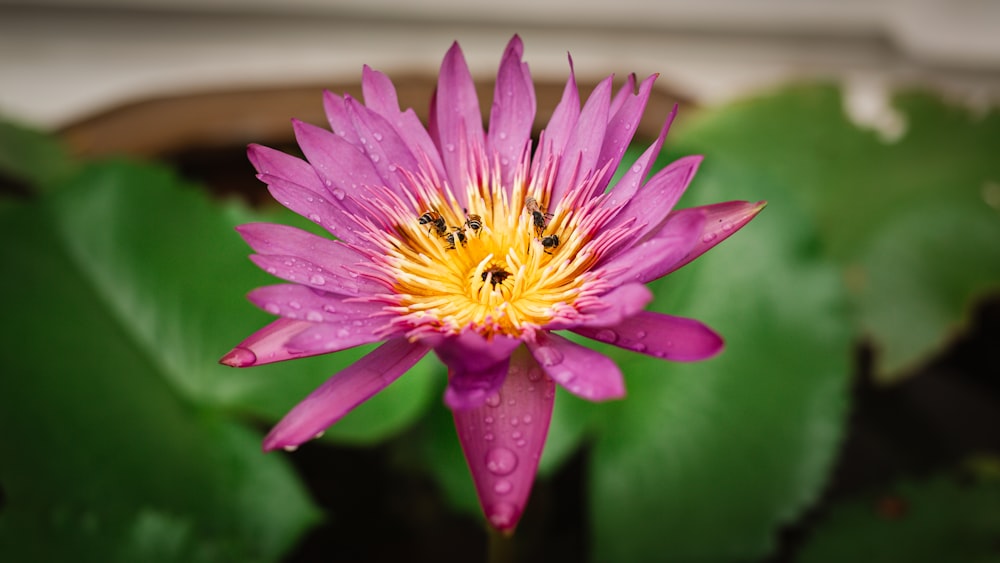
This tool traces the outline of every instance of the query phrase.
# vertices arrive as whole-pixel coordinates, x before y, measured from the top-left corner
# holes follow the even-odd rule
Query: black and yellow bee
[[[424,225],[430,224],[428,232],[429,234],[432,230],[436,230],[438,236],[444,236],[447,230],[445,221],[440,214],[432,210],[428,210],[419,217],[419,224]]]
[[[553,250],[559,246],[560,243],[558,235],[553,234],[545,237],[541,239],[541,243],[545,252],[551,255]]]

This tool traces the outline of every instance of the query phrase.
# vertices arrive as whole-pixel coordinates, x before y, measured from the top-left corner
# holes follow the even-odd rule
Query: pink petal
[[[535,93],[528,65],[521,61],[523,46],[519,37],[515,35],[509,43],[500,65],[489,122],[488,147],[499,156],[502,185],[510,187],[514,174],[522,159],[522,154],[529,142],[536,109]]]
[[[489,340],[472,331],[466,331],[455,337],[448,337],[433,345],[435,353],[449,369],[449,384],[445,396],[445,403],[452,409],[467,409],[481,406],[488,396],[494,393],[503,382],[512,351],[520,345],[520,341],[509,337],[497,336]]]
[[[631,88],[622,91],[626,94],[620,101],[617,97],[611,107],[611,116],[597,163],[602,166],[609,162],[611,163],[602,180],[595,185],[599,193],[603,193],[603,189],[607,186],[615,172],[638,127],[641,118],[651,93],[653,84],[658,75],[650,75],[639,87],[638,94],[633,95]],[[634,76],[632,74],[630,84],[634,86]],[[616,102],[620,107],[616,109]]]
[[[554,383],[544,375],[536,362],[524,348],[520,347],[513,354],[502,388],[478,408],[453,412],[456,430],[472,475],[484,514],[491,525],[502,532],[513,532],[526,506],[535,477],[550,423],[555,394]]]
[[[436,135],[449,181],[454,186],[464,186],[472,171],[468,169],[468,154],[480,154],[484,146],[484,137],[481,114],[476,90],[466,62],[459,46],[456,41],[446,54],[441,66],[434,104],[432,135]]]
[[[359,146],[359,137],[353,126],[352,120],[348,114],[345,102],[345,98],[328,91],[324,91],[323,96],[323,105],[331,131],[346,142],[353,146]]]
[[[676,116],[678,108],[676,104],[661,130],[659,136],[624,174],[609,193],[604,205],[608,207],[616,205],[620,202],[627,202],[634,195],[645,180],[648,173],[659,154],[673,120]],[[625,219],[619,220],[617,218],[608,225],[618,225]]]
[[[535,159],[545,166],[550,159],[562,154],[573,130],[576,126],[580,113],[580,102],[579,93],[575,80],[572,58],[568,57],[570,70],[568,78],[561,98],[540,138],[539,149],[540,153]]]
[[[248,158],[257,171],[259,175],[280,178],[307,190],[317,193],[324,193],[325,189],[321,180],[311,165],[307,162],[295,157],[265,146],[256,144],[250,144],[247,151]]]
[[[622,320],[639,312],[652,300],[653,294],[643,283],[630,283],[618,287],[604,295],[596,299],[596,303],[592,306],[581,307],[581,312],[592,317],[583,324],[589,326],[605,326],[619,324]]]
[[[341,322],[370,317],[382,311],[384,304],[362,301],[353,301],[341,296],[293,283],[259,287],[248,293],[248,299],[262,309],[271,314],[293,319],[319,323],[328,323]]]
[[[360,136],[359,142],[363,151],[368,157],[384,185],[398,195],[404,195],[406,182],[401,168],[412,171],[418,168],[417,160],[410,148],[386,119],[349,96],[346,103],[356,130]]]
[[[321,323],[310,323],[310,326],[297,334],[286,343],[286,349],[293,353],[312,355],[339,351],[361,345],[379,341],[398,335],[403,331],[397,329],[389,330],[389,317],[379,316],[371,317],[357,317],[349,322]]]
[[[250,256],[254,263],[271,274],[293,282],[302,283],[324,290],[345,295],[352,295],[376,293],[385,290],[383,285],[362,273],[371,262],[368,257],[342,242],[327,239],[290,226],[262,223],[239,225],[236,229],[250,246],[261,254]]]
[[[298,321],[290,319],[280,318],[270,323],[247,338],[222,358],[219,363],[233,367],[246,367],[265,364],[313,355],[320,352],[310,353],[290,350],[287,346],[288,341],[315,324],[305,321]]]
[[[338,238],[346,242],[364,247],[372,246],[371,242],[356,233],[357,225],[354,216],[362,216],[360,209],[354,214],[347,212],[343,205],[332,204],[328,196],[302,187],[287,180],[262,173],[259,178],[268,185],[268,190],[277,201],[287,208],[297,213],[319,225]]]
[[[335,200],[344,204],[348,203],[348,197],[364,199],[370,196],[364,187],[373,186],[381,186],[385,184],[371,160],[357,147],[339,136],[318,127],[297,120],[292,123],[297,142],[306,157]],[[359,209],[345,207],[349,212],[360,213]]]
[[[569,189],[591,175],[596,168],[605,164],[598,161],[608,123],[608,115],[613,77],[610,76],[596,86],[584,106],[567,143],[556,177],[548,207],[553,210]]]
[[[635,73],[631,73],[627,76],[626,81],[620,89],[615,94],[611,101],[609,108],[609,115],[614,116],[622,107],[627,99],[634,94],[637,81],[637,77]]]
[[[552,333],[540,332],[534,342],[527,342],[529,350],[550,377],[571,393],[587,400],[598,401],[621,398],[625,393],[622,375],[616,364],[609,358],[593,350],[579,345]]]
[[[668,165],[656,174],[641,188],[634,194],[613,220],[608,223],[607,228],[619,225],[631,218],[636,218],[635,237],[640,240],[649,232],[655,230],[661,225],[689,185],[703,157],[699,156],[686,156]]]
[[[701,239],[703,228],[706,222],[705,215],[700,208],[682,210],[671,215],[654,237],[639,243],[614,257],[605,264],[601,265],[601,270],[607,273],[603,276],[611,284],[622,284],[635,282],[644,283],[659,278],[676,269],[690,254],[695,246]]]
[[[742,228],[760,212],[767,205],[764,201],[753,203],[742,201],[732,201],[691,208],[691,210],[699,210],[705,214],[706,219],[703,227],[701,236],[696,239],[696,243],[686,257],[661,274],[665,275],[680,268],[695,259]],[[681,210],[671,214],[679,213],[686,210]]]
[[[703,360],[713,356],[720,352],[723,346],[723,340],[719,335],[697,320],[651,312],[643,311],[616,325],[605,327],[577,327],[572,330],[580,335],[626,349],[669,360],[683,362]]]
[[[427,130],[413,110],[400,111],[396,91],[390,79],[383,73],[373,70],[366,65],[363,69],[362,88],[366,106],[381,115],[392,124],[399,135],[410,148],[417,160],[421,162],[426,158],[438,177],[445,177],[444,169],[439,152]]]
[[[264,451],[280,448],[293,448],[312,438],[340,419],[351,410],[386,387],[409,369],[427,353],[428,348],[418,343],[411,343],[404,339],[395,339],[387,342],[344,370],[334,375],[292,409],[264,439]]]

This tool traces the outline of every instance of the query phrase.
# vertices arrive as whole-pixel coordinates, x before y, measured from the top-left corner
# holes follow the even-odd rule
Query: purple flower
[[[634,75],[615,93],[610,76],[600,83],[582,106],[572,72],[550,121],[534,146],[530,137],[536,109],[533,84],[517,35],[509,42],[500,64],[488,129],[484,131],[475,88],[460,48],[456,42],[445,55],[427,129],[411,110],[400,111],[394,86],[386,76],[365,66],[362,81],[364,101],[325,93],[324,105],[332,132],[299,121],[293,124],[305,161],[262,146],[250,146],[249,157],[276,200],[327,229],[336,241],[276,224],[246,224],[237,229],[256,253],[250,258],[265,271],[290,282],[254,289],[248,299],[279,318],[245,340],[220,361],[242,367],[332,352],[381,340],[383,345],[327,381],[289,412],[264,440],[264,449],[292,449],[312,438],[399,377],[432,349],[449,370],[444,401],[451,409],[486,519],[499,531],[513,531],[527,502],[549,425],[556,386],[595,402],[624,396],[623,374],[611,360],[556,333],[564,330],[654,357],[677,361],[703,360],[721,351],[722,339],[699,321],[643,310],[653,296],[644,284],[676,270],[741,228],[762,209],[763,203],[731,202],[674,211],[702,158],[684,157],[646,179],[676,111],[670,114],[657,139],[613,187],[606,190],[637,127],[656,75],[637,85]]]

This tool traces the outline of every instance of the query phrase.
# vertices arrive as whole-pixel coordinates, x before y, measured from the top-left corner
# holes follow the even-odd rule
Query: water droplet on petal
[[[486,432],[483,437],[485,441],[493,441],[495,438],[494,434],[490,432]]]
[[[531,381],[539,381],[542,377],[542,370],[535,368],[533,368],[528,370],[528,379]]]
[[[638,343],[633,346],[634,350],[641,353],[646,351],[647,350],[647,346],[646,345],[641,343]]]
[[[276,315],[280,314],[281,311],[279,306],[273,303],[267,303],[264,307],[265,311],[271,314]]]
[[[310,196],[307,196],[306,198],[307,202],[309,202],[311,203],[315,201],[314,197]]]
[[[322,437],[324,435],[325,431],[320,431],[314,435],[314,439],[318,439]]]
[[[507,138],[507,133],[502,131],[499,133],[499,137],[502,141],[503,140]]]
[[[494,420],[495,419],[491,416],[487,416],[484,418],[484,422],[487,424],[493,424]]]
[[[284,450],[289,452],[293,452],[297,450],[299,446],[293,445],[288,445],[283,447]]]
[[[329,304],[324,304],[323,306],[323,310],[329,313],[335,313],[337,309],[333,306]]]
[[[508,528],[514,523],[518,510],[514,504],[505,502],[501,502],[491,506],[486,510],[487,516],[491,524],[498,528],[504,529]]]
[[[723,223],[722,227],[723,231],[728,231],[732,230],[733,226],[732,223],[726,222],[727,223]]]
[[[318,214],[314,213],[313,213],[308,216],[310,220],[316,223],[321,223],[321,218]]]
[[[708,233],[707,233],[702,237],[702,241],[705,243],[709,243],[716,239],[717,237],[716,233],[712,232]]]
[[[339,338],[346,338],[350,335],[350,331],[345,328],[341,328],[336,332],[336,336]]]
[[[493,489],[495,493],[503,495],[508,494],[513,488],[511,482],[505,479],[501,479],[494,484]]]
[[[324,277],[318,274],[315,274],[310,277],[309,281],[314,285],[325,285],[326,281]]]
[[[382,141],[383,139],[383,135],[380,133],[377,132],[373,133],[373,138],[377,141]]]
[[[500,405],[501,401],[500,395],[498,393],[494,393],[494,394],[488,397],[485,402],[488,406],[493,407],[497,407]]]
[[[390,164],[388,167],[389,172],[396,172],[398,168],[395,164]]]
[[[518,426],[520,422],[517,418],[512,418],[509,420],[509,424],[514,427]]]
[[[276,274],[277,272],[276,268],[272,267],[270,267],[266,269],[269,274]]]
[[[289,307],[290,307],[297,310],[302,308],[300,307],[302,307],[300,303],[296,301],[290,301],[289,303]]]
[[[497,447],[489,450],[485,460],[487,469],[492,473],[496,475],[507,475],[513,472],[517,466],[518,462],[517,454],[507,448],[501,447]]]
[[[641,339],[645,338],[648,334],[644,331],[640,330],[636,332],[636,338]]]
[[[523,435],[522,433],[518,431],[514,431],[511,436],[513,440],[517,440],[522,439]]]
[[[376,162],[375,163],[379,162],[380,158],[381,157],[377,154],[372,154],[371,157],[372,162]]]
[[[322,322],[323,318],[322,314],[316,311],[309,311],[306,316],[306,321],[317,322]]]
[[[455,150],[455,145],[451,143],[447,143],[445,147],[448,152],[454,152]]]
[[[560,364],[563,360],[563,355],[556,349],[550,346],[538,346],[533,352],[533,354],[538,361],[545,367],[551,367]]]
[[[343,189],[339,188],[334,188],[332,191],[333,196],[338,200],[342,200],[345,198],[346,194]]]
[[[526,424],[526,425],[531,423],[532,422],[532,418],[531,415],[524,415],[522,419],[523,423]]]
[[[609,329],[601,329],[596,333],[595,338],[603,342],[610,343],[614,343],[618,338],[617,334],[613,331]]]

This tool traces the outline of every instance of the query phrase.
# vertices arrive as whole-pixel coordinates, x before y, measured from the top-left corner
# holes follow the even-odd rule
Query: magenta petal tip
[[[229,352],[219,360],[220,364],[232,367],[247,367],[255,365],[257,361],[257,357],[251,350],[238,346]]]

